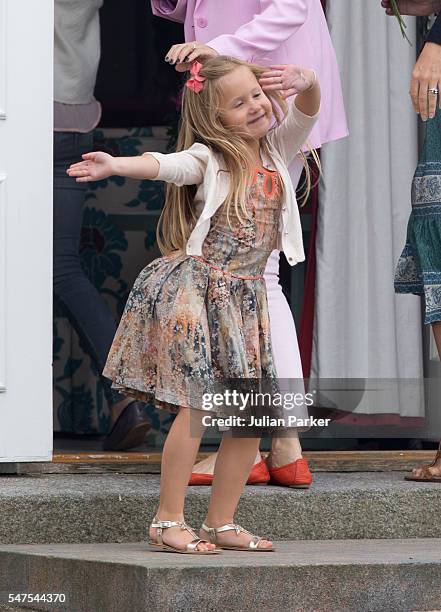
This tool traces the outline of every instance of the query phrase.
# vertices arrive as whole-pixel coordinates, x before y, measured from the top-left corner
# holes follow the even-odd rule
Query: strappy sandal
[[[184,522],[180,521],[171,521],[157,520],[155,516],[150,527],[157,529],[157,541],[155,541],[150,538],[148,542],[150,546],[159,547],[161,551],[185,554],[197,554],[202,555],[213,554],[217,554],[222,551],[217,549],[211,550],[200,550],[196,547],[201,543],[209,543],[209,541],[198,537],[194,530]],[[163,529],[177,526],[191,534],[195,538],[187,544],[184,549],[175,548],[163,542],[162,535]]]
[[[217,528],[208,527],[206,524],[202,524],[202,528],[208,535],[210,542],[222,549],[229,550],[259,552],[271,552],[275,550],[273,547],[263,548],[265,547],[259,547],[259,543],[264,539],[253,534],[238,524],[230,523]],[[217,534],[223,532],[234,530],[238,534],[242,532],[251,535],[252,537],[251,541],[245,546],[221,545],[217,540]]]
[[[421,476],[415,476],[411,475],[405,476],[405,480],[409,481],[422,482],[434,482],[441,483],[441,476],[436,476],[431,473],[429,469],[430,467],[434,467],[438,461],[441,461],[441,441],[435,458],[431,464],[425,465],[420,468],[422,472]]]

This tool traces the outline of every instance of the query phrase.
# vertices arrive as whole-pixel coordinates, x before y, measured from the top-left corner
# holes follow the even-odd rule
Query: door
[[[51,460],[52,453],[52,376],[51,371],[52,331],[52,112],[53,34],[53,0],[0,0],[0,462]]]

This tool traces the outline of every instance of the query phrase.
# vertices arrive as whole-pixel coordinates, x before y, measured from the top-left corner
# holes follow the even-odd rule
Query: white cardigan
[[[222,155],[214,152],[204,144],[196,143],[187,150],[170,154],[150,153],[160,164],[159,173],[155,180],[160,180],[178,185],[198,185],[194,206],[201,211],[195,226],[190,235],[186,245],[186,255],[202,255],[202,246],[210,228],[210,219],[225,200],[229,190],[229,180],[228,173],[220,171],[224,166]],[[278,170],[284,185],[282,207],[277,248],[284,251],[288,261],[292,266],[305,259],[300,218],[295,191],[289,175],[288,166],[295,156],[306,139],[318,117],[319,113],[312,117],[304,114],[292,103],[288,115],[281,125],[269,131],[266,140],[270,154],[269,158],[262,152],[262,160],[266,168]]]

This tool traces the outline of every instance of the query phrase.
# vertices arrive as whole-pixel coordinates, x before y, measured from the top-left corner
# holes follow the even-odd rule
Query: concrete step
[[[402,473],[318,473],[310,490],[301,490],[264,486],[247,487],[240,503],[237,521],[257,533],[276,539],[301,540],[381,538],[441,538],[441,525],[439,510],[441,506],[441,485],[436,483],[415,483],[404,481]],[[146,541],[147,527],[155,512],[159,493],[159,475],[60,475],[0,476],[0,544],[125,542]],[[210,487],[190,487],[186,506],[186,520],[190,524],[197,528],[204,518],[210,491]]]
[[[219,611],[300,612],[407,612],[419,610],[439,610],[441,602],[441,539],[316,541],[278,542],[275,553],[251,553],[224,551],[218,556],[194,556],[149,551],[144,543],[69,545],[20,545],[0,546],[0,590],[5,600],[5,593],[61,593],[66,596],[63,604],[33,603],[28,606],[38,610],[81,612],[142,612],[215,612]]]

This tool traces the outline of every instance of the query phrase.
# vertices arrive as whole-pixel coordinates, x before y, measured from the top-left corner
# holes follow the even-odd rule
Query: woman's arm
[[[68,175],[75,178],[77,182],[98,181],[114,175],[137,179],[161,180],[179,185],[189,185],[200,184],[203,180],[209,156],[209,150],[205,145],[195,144],[187,150],[169,154],[165,154],[154,152],[132,157],[115,157],[103,152],[93,152],[82,155],[83,161],[71,165],[67,171]]]
[[[151,0],[152,13],[156,16],[161,17],[181,23],[185,22],[187,6],[187,0]]]
[[[238,57],[242,59],[251,60],[253,56],[259,56],[272,51],[278,47],[291,36],[305,23],[308,13],[308,0],[271,0],[263,11],[255,15],[252,20],[238,28],[235,33],[220,35],[205,44],[222,54]]]
[[[420,54],[412,72],[410,91],[413,106],[416,113],[420,114],[422,121],[435,117],[437,102],[441,109],[441,95],[429,91],[429,89],[441,90],[441,15],[438,16],[427,37],[426,42]],[[417,16],[429,15],[436,11],[441,10],[441,0],[397,0],[398,7],[402,13]],[[382,0],[382,4],[388,15],[393,15],[389,0]]]

